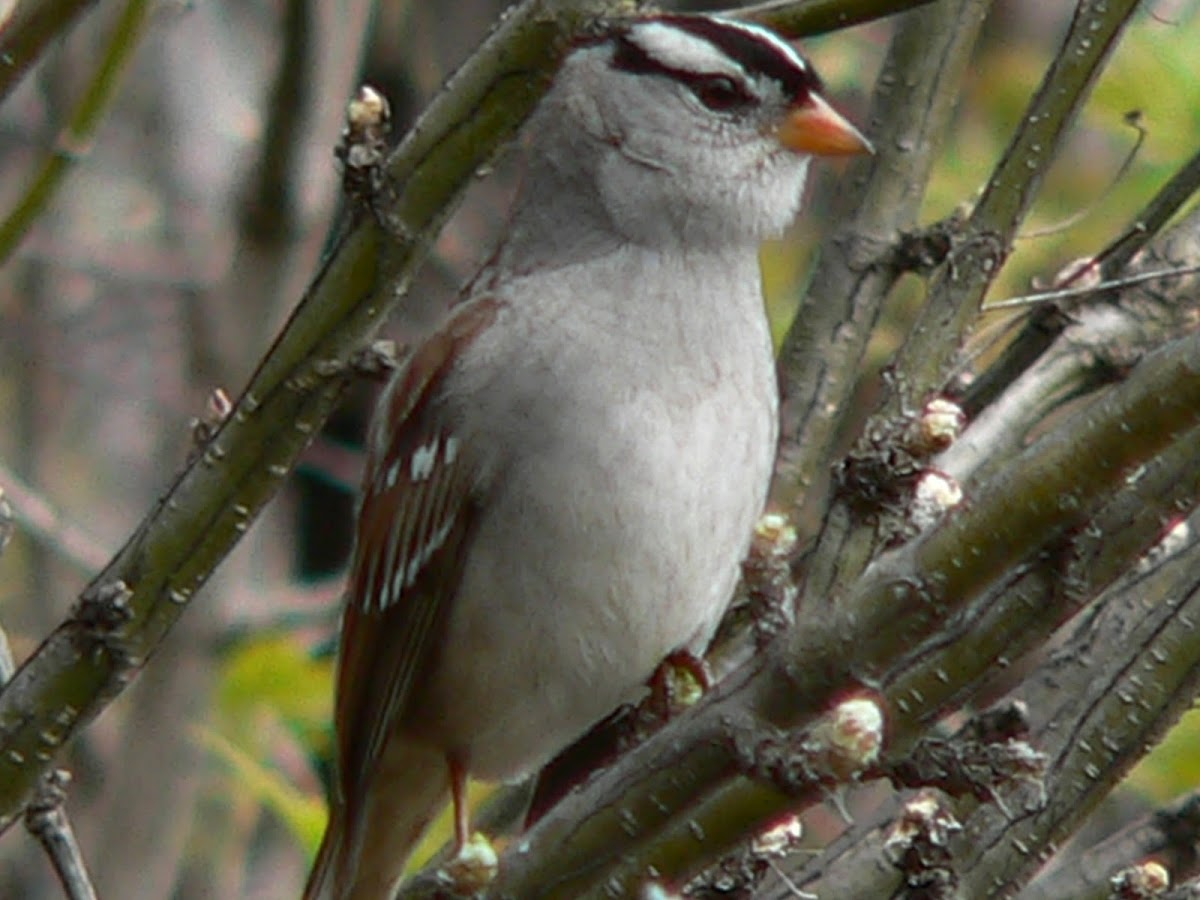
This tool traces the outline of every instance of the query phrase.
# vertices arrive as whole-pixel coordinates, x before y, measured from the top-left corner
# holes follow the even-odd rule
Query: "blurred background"
[[[0,562],[0,619],[19,663],[64,616],[82,587],[119,547],[188,457],[194,429],[239,390],[307,284],[338,215],[338,176],[333,157],[346,97],[363,80],[391,99],[398,135],[507,5],[500,0],[429,3],[382,0],[369,22],[366,0],[328,3],[275,0],[164,0],[149,6],[134,36],[122,36],[131,4],[98,3],[0,105],[0,220],[12,216],[56,151],[72,164],[63,187],[0,261],[0,480],[20,527]],[[330,744],[331,657],[360,460],[359,447],[375,388],[364,384],[329,423],[279,497],[220,569],[139,678],[65,755],[74,778],[68,804],[101,896],[118,898],[296,897],[324,819],[323,784]],[[1196,0],[1162,0],[1142,6],[1056,166],[992,299],[1023,293],[1119,235],[1137,210],[1195,148],[1200,134],[1200,17]],[[1053,55],[1071,4],[1008,0],[995,5],[926,202],[924,221],[932,222],[972,203]],[[388,332],[402,343],[430,326],[458,285],[488,253],[520,166],[515,148],[470,192]],[[836,204],[837,165],[821,164],[804,220],[763,254],[772,317],[780,336],[796,309],[819,237]],[[870,90],[892,28],[884,21],[808,41],[804,45],[843,111],[865,123]],[[1197,723],[1185,719],[1177,734],[1139,768],[1111,803],[1146,807],[1200,781],[1200,756],[1185,749]],[[41,850],[18,827],[0,837],[0,897],[60,897]],[[98,128],[81,143],[65,130],[117,40],[136,41],[132,62]],[[876,372],[921,298],[915,278],[896,292],[857,401],[869,412]],[[0,29],[13,6],[0,1]]]

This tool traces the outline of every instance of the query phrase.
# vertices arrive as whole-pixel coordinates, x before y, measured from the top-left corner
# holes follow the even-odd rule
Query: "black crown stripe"
[[[797,103],[822,90],[821,80],[809,65],[797,64],[795,59],[769,40],[756,36],[752,30],[728,23],[712,17],[679,15],[662,15],[651,20],[672,26],[709,42],[741,65],[747,74],[766,76],[779,83],[790,100]]]

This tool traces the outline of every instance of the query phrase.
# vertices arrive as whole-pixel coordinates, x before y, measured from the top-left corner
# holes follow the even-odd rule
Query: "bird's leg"
[[[473,896],[486,889],[498,871],[498,861],[496,852],[487,838],[481,834],[472,835],[470,831],[470,815],[467,793],[468,771],[463,761],[449,753],[447,761],[454,813],[454,845],[452,855],[441,868],[440,873],[449,885],[454,895]]]
[[[704,660],[687,650],[677,650],[665,658],[659,665],[647,683],[649,691],[629,718],[629,727],[623,735],[619,747],[622,752],[640,743],[676,716],[699,701],[711,686],[711,673]]]
[[[468,774],[465,766],[453,755],[447,757],[454,815],[454,856],[460,856],[470,837],[470,814],[467,793],[467,782]]]
[[[678,650],[666,657],[656,670],[649,683],[650,694],[645,703],[650,713],[657,716],[661,725],[678,713],[696,703],[711,688],[712,674],[704,659],[686,650]]]

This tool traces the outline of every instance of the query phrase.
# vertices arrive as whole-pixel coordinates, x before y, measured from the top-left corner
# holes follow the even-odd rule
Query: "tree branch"
[[[1042,850],[1062,842],[1139,758],[1190,706],[1200,684],[1200,648],[1196,647],[1195,624],[1200,614],[1200,542],[1193,536],[1187,546],[1146,571],[1135,571],[1099,600],[1096,612],[1080,621],[1065,645],[1019,689],[1035,720],[1034,739],[1050,759],[1045,779],[1048,802],[1031,815],[1007,816],[996,805],[981,806],[967,823],[957,854],[966,896],[982,896],[1021,885],[1043,864]]]
[[[927,303],[895,362],[906,381],[882,412],[883,417],[899,416],[904,409],[919,406],[928,393],[943,385],[977,316],[985,293],[1007,257],[1013,239],[1069,129],[1137,5],[1136,0],[1080,0],[1066,37],[1013,138],[985,188],[983,194],[956,241],[957,245],[932,282]]]
[[[1121,869],[1151,858],[1164,860],[1174,883],[1193,877],[1200,869],[1200,792],[1192,792],[1126,826],[1115,834],[1071,857],[1028,885],[1022,895],[1023,900],[1056,900],[1063,897],[1103,900],[1109,896],[1111,876]]]
[[[87,89],[37,175],[31,179],[12,211],[0,223],[0,265],[7,261],[21,240],[63,185],[68,174],[81,159],[85,158],[93,137],[108,111],[121,79],[139,44],[147,22],[151,3],[147,0],[127,0],[123,13],[115,25],[104,56],[97,67]]]
[[[117,555],[82,594],[74,615],[50,635],[0,694],[0,828],[7,828],[17,817],[61,747],[110,701],[156,648],[189,601],[279,487],[299,454],[339,399],[348,377],[347,363],[398,300],[457,197],[502,141],[512,135],[539,99],[571,38],[585,31],[597,16],[629,9],[621,0],[530,0],[512,12],[456,76],[387,163],[386,174],[395,191],[387,234],[375,219],[360,214],[341,238],[221,429],[179,477]]]
[[[5,61],[0,68],[0,102],[4,101],[30,67],[34,65],[48,45],[67,32],[75,21],[96,0],[30,0],[15,5],[7,19],[0,24],[0,59]]]
[[[886,295],[903,272],[893,253],[901,233],[913,227],[922,203],[933,161],[944,138],[980,28],[991,4],[985,0],[955,0],[908,14],[900,22],[876,84],[868,133],[879,138],[874,156],[853,164],[843,178],[840,193],[844,214],[823,243],[809,290],[784,340],[779,361],[781,376],[781,445],[777,489],[789,493],[809,488],[823,476],[833,441],[847,414],[847,400],[857,383],[863,354]]]
[[[849,27],[926,5],[934,0],[776,0],[770,2],[726,10],[723,14],[758,22],[787,36],[799,37],[823,33]]]
[[[889,720],[889,754],[903,753],[927,724],[990,672],[993,661],[1006,650],[993,644],[992,625],[1005,616],[1015,632],[1043,620],[1042,634],[1080,607],[1086,596],[1058,588],[1041,604],[1018,591],[1005,595],[1038,560],[1055,560],[1060,542],[1080,532],[1127,484],[1128,475],[1200,433],[1200,333],[1180,339],[1146,357],[1126,380],[1027,449],[940,525],[916,541],[882,556],[834,608],[821,597],[807,596],[800,625],[758,663],[731,677],[698,707],[554,808],[522,843],[522,852],[507,857],[493,896],[536,897],[601,896],[605,890],[632,891],[649,870],[676,884],[782,813],[819,801],[819,793],[785,798],[770,788],[738,777],[729,724],[758,720],[778,729],[805,728],[843,692],[858,684],[882,689]],[[1157,532],[1130,543],[1107,571],[1114,575],[1156,539]]]

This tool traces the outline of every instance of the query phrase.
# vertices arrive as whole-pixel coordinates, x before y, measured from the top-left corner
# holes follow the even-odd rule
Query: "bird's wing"
[[[366,470],[339,652],[336,712],[341,813],[352,823],[365,799],[376,766],[415,685],[423,676],[424,663],[447,616],[462,570],[461,559],[474,527],[477,473],[449,424],[438,414],[436,398],[459,353],[495,318],[499,303],[484,298],[458,308],[448,322],[419,347],[393,381],[377,419]]]

